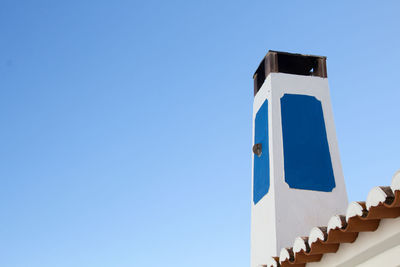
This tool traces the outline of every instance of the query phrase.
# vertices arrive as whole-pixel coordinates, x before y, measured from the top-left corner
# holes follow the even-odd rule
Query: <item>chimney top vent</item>
[[[280,73],[285,73],[298,75],[313,76],[327,78],[326,57],[322,56],[308,55],[299,54],[283,52],[269,50],[267,54],[263,59],[260,64],[253,76],[254,82],[254,96],[258,92],[267,77],[271,72]]]

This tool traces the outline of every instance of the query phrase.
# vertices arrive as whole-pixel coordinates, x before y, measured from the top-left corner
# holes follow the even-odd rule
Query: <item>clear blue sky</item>
[[[326,4],[316,1],[16,1],[2,0],[0,7],[0,266],[9,267],[174,267],[249,266],[250,223],[253,72],[268,49],[328,56],[328,72],[340,151],[350,200],[364,200],[372,186],[390,184],[392,174],[400,167],[400,87],[399,83],[400,43],[400,4],[396,1],[334,1]]]

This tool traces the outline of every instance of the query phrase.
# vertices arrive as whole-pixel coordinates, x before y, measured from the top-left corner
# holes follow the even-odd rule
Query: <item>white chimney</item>
[[[253,165],[251,223],[251,267],[263,266],[271,256],[279,256],[280,248],[292,246],[296,237],[308,235],[312,227],[326,225],[331,216],[344,213],[348,203],[340,159],[330,98],[326,66],[326,57],[294,54],[273,51],[269,51],[254,74],[253,137]]]

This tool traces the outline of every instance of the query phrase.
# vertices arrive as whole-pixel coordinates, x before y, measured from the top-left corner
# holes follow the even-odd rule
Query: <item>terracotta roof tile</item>
[[[287,248],[283,248],[280,253],[280,257],[272,257],[265,266],[272,267],[305,267],[307,263],[320,261],[322,257],[325,253],[335,253],[338,249],[341,243],[352,243],[357,239],[359,232],[367,232],[374,231],[379,227],[380,219],[391,218],[396,218],[400,216],[400,170],[393,177],[391,186],[386,186],[374,187],[369,193],[366,202],[353,202],[349,204],[345,215],[334,215],[329,221],[327,227],[314,227],[311,231],[308,237],[296,237],[293,247]]]

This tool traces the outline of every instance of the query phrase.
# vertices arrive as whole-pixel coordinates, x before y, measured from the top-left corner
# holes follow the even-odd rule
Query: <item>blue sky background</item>
[[[268,49],[328,56],[328,71],[335,119],[344,172],[350,200],[364,200],[372,186],[390,184],[392,175],[400,166],[400,104],[399,65],[400,59],[399,2],[394,1],[319,1],[15,1],[2,0],[0,7],[0,267],[43,267],[210,266],[249,266],[250,245],[251,153],[253,84],[252,74]]]

